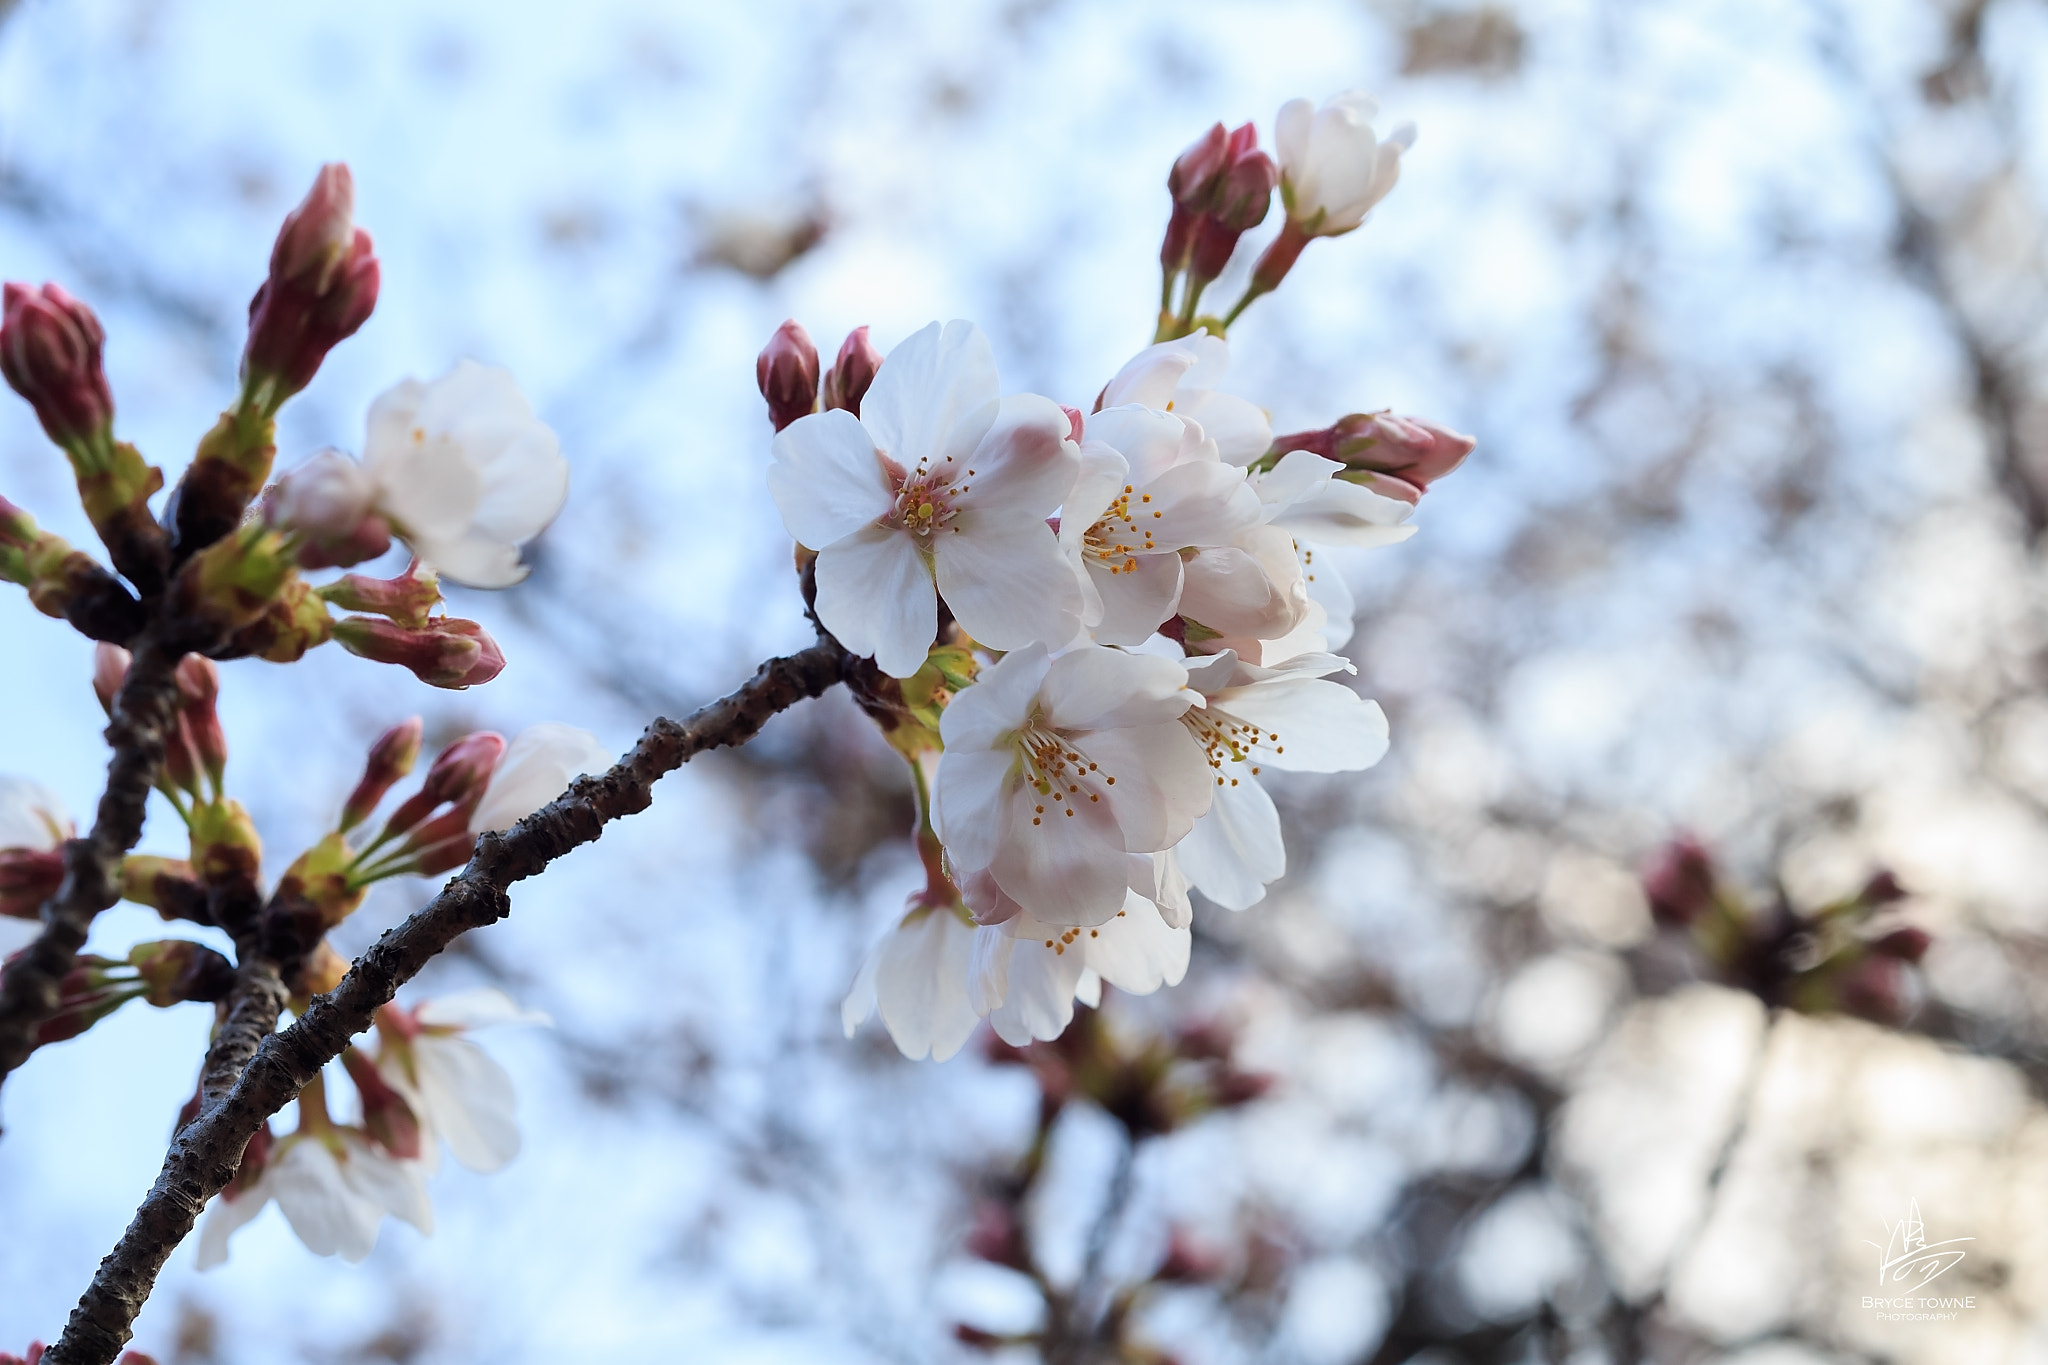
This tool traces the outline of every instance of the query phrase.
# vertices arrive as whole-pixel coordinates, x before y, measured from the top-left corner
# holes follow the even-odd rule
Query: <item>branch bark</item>
[[[234,1085],[174,1138],[162,1170],[116,1247],[104,1259],[44,1365],[110,1365],[131,1337],[132,1324],[169,1255],[191,1230],[204,1204],[232,1179],[250,1137],[356,1035],[370,1027],[374,1013],[456,937],[509,914],[508,887],[601,835],[605,824],[649,806],[654,782],[703,750],[746,743],[775,714],[840,682],[850,659],[837,642],[826,636],[808,650],[764,663],[747,684],[682,721],[654,720],[632,750],[602,776],[581,778],[565,794],[503,835],[482,835],[472,861],[428,905],[366,949],[334,991],[314,998],[310,1009],[287,1029],[264,1040]]]
[[[152,640],[140,647],[117,697],[106,737],[112,750],[107,781],[90,833],[65,845],[66,878],[56,895],[42,907],[42,934],[0,970],[0,1080],[18,1066],[34,1048],[37,1030],[57,1009],[60,983],[70,969],[96,915],[117,900],[122,860],[141,837],[147,798],[163,763],[168,729],[179,697],[172,672],[185,651],[174,643]]]

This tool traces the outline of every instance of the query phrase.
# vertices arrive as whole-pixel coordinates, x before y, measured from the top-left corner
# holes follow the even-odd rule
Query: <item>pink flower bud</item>
[[[1210,216],[1237,233],[1261,224],[1269,210],[1272,194],[1278,183],[1278,169],[1271,157],[1258,148],[1255,126],[1247,122],[1231,134],[1228,149],[1228,162],[1213,191]]]
[[[378,738],[369,752],[362,778],[345,803],[337,829],[347,831],[367,818],[396,782],[409,775],[417,761],[423,737],[423,719],[416,716],[391,728]]]
[[[1079,409],[1062,405],[1062,411],[1067,417],[1069,424],[1068,439],[1078,443],[1082,440],[1085,426],[1085,416]]]
[[[233,988],[235,969],[219,952],[190,940],[176,939],[140,944],[129,953],[128,963],[136,969],[138,979],[146,989],[144,997],[151,1005],[162,1008],[186,1001],[212,1002],[225,999]]]
[[[1256,263],[1248,289],[1248,296],[1256,296],[1271,292],[1279,286],[1311,239],[1290,216],[1277,237],[1269,244]]]
[[[1931,936],[1924,930],[1909,926],[1893,930],[1877,939],[1870,947],[1873,953],[1908,963],[1919,963],[1931,945]]]
[[[478,623],[455,617],[436,617],[419,628],[409,628],[382,618],[349,615],[333,627],[333,638],[351,653],[376,661],[404,666],[429,685],[458,690],[490,681],[503,669],[505,661],[500,649]]]
[[[331,348],[356,331],[373,312],[381,277],[369,234],[353,225],[353,182],[346,164],[330,163],[322,167],[307,198],[287,216],[273,250],[269,275],[250,303],[250,333],[243,361],[245,383],[265,377],[275,383],[274,403],[306,387]]]
[[[174,674],[182,699],[181,718],[185,735],[192,748],[193,756],[219,788],[227,756],[227,742],[217,711],[219,682],[217,665],[200,654],[188,654],[180,662]]]
[[[415,559],[403,574],[390,579],[377,579],[351,573],[317,590],[324,600],[345,610],[383,615],[401,625],[419,628],[426,627],[431,609],[441,601],[437,576],[430,568],[425,571]]]
[[[111,716],[115,698],[125,678],[132,661],[130,652],[119,646],[99,641],[94,647],[93,688],[104,710]]]
[[[422,1134],[419,1119],[403,1096],[386,1081],[370,1059],[353,1047],[343,1051],[343,1064],[360,1096],[364,1127],[375,1141],[394,1157],[403,1160],[419,1159],[422,1151]]]
[[[1705,848],[1689,836],[1679,836],[1663,849],[1642,881],[1654,918],[1661,924],[1680,927],[1688,925],[1712,907],[1716,898],[1717,882],[1711,859]]]
[[[294,533],[304,540],[297,557],[304,568],[344,567],[378,556],[388,549],[393,535],[388,521],[377,511],[377,488],[362,464],[332,449],[319,452],[264,491],[261,507],[266,524]]]
[[[60,445],[110,437],[114,403],[102,367],[103,330],[91,310],[53,283],[36,290],[13,282],[4,285],[4,311],[0,311],[0,375],[33,406],[46,433]]]
[[[1412,495],[1393,490],[1390,494],[1414,503],[1432,483],[1457,469],[1476,446],[1476,439],[1417,419],[1385,413],[1350,414],[1328,428],[1276,437],[1274,448],[1283,451],[1303,449],[1344,464],[1353,471],[1383,475],[1407,485]],[[1371,486],[1389,492],[1391,486],[1376,482]]]
[[[825,409],[843,409],[858,417],[862,399],[873,381],[883,361],[883,355],[870,339],[868,326],[864,325],[848,334],[839,351],[834,365],[824,379],[823,400]]]
[[[1170,170],[1167,185],[1176,205],[1198,214],[1209,209],[1216,185],[1229,162],[1231,135],[1221,122],[1217,122],[1179,155]]]
[[[64,879],[64,864],[61,850],[0,849],[0,915],[24,919],[39,918],[40,907],[58,891]]]
[[[414,829],[439,806],[473,807],[481,798],[508,745],[504,737],[496,732],[472,732],[445,748],[433,762],[419,792],[403,801],[386,823],[385,838]]]
[[[25,1356],[16,1356],[0,1351],[0,1365],[38,1365],[46,1349],[42,1342],[34,1341],[29,1344]]]
[[[771,422],[777,433],[816,409],[819,378],[819,358],[815,347],[804,328],[792,319],[781,325],[757,359],[757,382],[768,406]]]
[[[1895,875],[1888,870],[1881,870],[1871,877],[1859,894],[1858,899],[1865,906],[1877,907],[1892,904],[1908,898],[1910,893],[1902,886]]]

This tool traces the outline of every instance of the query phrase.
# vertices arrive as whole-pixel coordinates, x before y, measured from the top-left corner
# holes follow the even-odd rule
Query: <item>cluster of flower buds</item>
[[[1319,109],[1303,98],[1283,104],[1276,121],[1276,159],[1259,148],[1253,123],[1230,130],[1218,122],[1177,157],[1167,179],[1173,206],[1160,252],[1163,278],[1157,341],[1184,336],[1202,327],[1220,336],[1254,300],[1278,287],[1311,239],[1354,231],[1397,181],[1401,155],[1415,140],[1413,124],[1402,124],[1383,141],[1372,130],[1377,102],[1360,90],[1336,94]],[[1260,255],[1243,295],[1221,319],[1197,312],[1203,289],[1223,273],[1243,233],[1265,221],[1276,186],[1287,212],[1282,230]],[[1176,283],[1182,285],[1178,306],[1174,301]]]
[[[779,327],[757,359],[757,381],[777,433],[799,419],[821,411],[843,410],[859,417],[862,402],[880,366],[883,357],[870,340],[868,326],[855,328],[844,340],[831,370],[820,380],[820,357],[807,331],[792,318]]]
[[[1889,911],[1909,895],[1890,872],[1877,872],[1856,893],[1809,911],[1794,910],[1781,891],[1759,905],[1723,878],[1708,850],[1691,836],[1680,836],[1659,851],[1642,880],[1654,921],[1671,936],[1681,937],[1701,970],[1713,980],[1752,993],[1767,1004],[1812,1013],[1842,1012],[1889,1025],[1903,1021],[1914,1009],[1919,987],[1913,972],[1932,942],[1919,927],[1899,923]]]
[[[305,388],[334,346],[355,333],[372,314],[378,295],[381,274],[368,232],[354,225],[354,185],[348,166],[331,162],[321,168],[306,199],[287,216],[273,248],[268,276],[251,300],[249,332],[242,363],[244,387],[264,392],[259,403],[273,411],[287,398]]]
[[[374,1056],[353,1046],[342,1053],[343,1068],[358,1096],[359,1124],[340,1124],[329,1113],[326,1078],[318,1078],[300,1094],[298,1127],[279,1138],[266,1125],[252,1141],[234,1181],[211,1204],[201,1228],[197,1263],[202,1271],[226,1261],[230,1235],[275,1201],[300,1240],[313,1252],[359,1262],[370,1253],[385,1215],[401,1218],[424,1232],[432,1232],[432,1210],[425,1181],[437,1169],[442,1142],[465,1168],[485,1173],[500,1169],[516,1155],[520,1145],[512,1083],[505,1070],[468,1036],[474,1029],[502,1023],[547,1022],[545,1016],[522,1010],[497,990],[484,989],[426,1001],[410,1008],[389,1004],[377,1012],[378,1046]]]
[[[815,410],[816,358],[799,326],[786,323],[763,353],[759,374],[777,426],[769,488],[795,541],[806,598],[819,622],[864,663],[849,676],[858,701],[915,769],[925,887],[870,955],[842,1009],[848,1031],[877,1012],[908,1056],[951,1056],[984,1017],[1011,1043],[1053,1038],[1103,982],[1137,993],[1179,981],[1187,963],[1192,888],[1231,910],[1254,905],[1286,867],[1277,811],[1258,780],[1265,771],[1350,771],[1372,766],[1387,748],[1385,716],[1337,680],[1353,609],[1341,578],[1312,570],[1316,545],[1374,547],[1405,539],[1420,489],[1471,451],[1471,439],[1402,418],[1276,444],[1265,412],[1217,386],[1230,362],[1227,342],[1206,332],[1153,344],[1120,369],[1087,412],[1036,394],[1002,394],[989,341],[969,322],[928,325],[875,365],[857,411]]]

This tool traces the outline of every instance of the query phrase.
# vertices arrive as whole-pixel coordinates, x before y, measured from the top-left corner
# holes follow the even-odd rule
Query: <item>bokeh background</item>
[[[1338,561],[1360,601],[1356,685],[1390,713],[1394,751],[1375,771],[1287,785],[1291,875],[1244,915],[1200,907],[1188,981],[1104,1012],[1128,1036],[1215,1023],[1275,1085],[1265,1098],[1140,1143],[1087,1103],[1064,1109],[1026,1215],[1048,1274],[1102,1292],[1149,1276],[1177,1226],[1236,1267],[1219,1282],[1147,1289],[1133,1304],[1137,1336],[1184,1362],[2048,1361],[2048,1063],[2041,1015],[2048,928],[2048,285],[2048,7],[2036,0],[885,0],[289,5],[158,0],[0,0],[0,275],[62,282],[101,312],[123,433],[173,475],[230,393],[244,312],[277,225],[323,160],[347,159],[385,270],[378,313],[283,417],[281,460],[359,442],[366,403],[387,384],[470,356],[513,368],[573,460],[573,496],[518,590],[457,596],[513,661],[488,689],[443,695],[339,652],[223,668],[232,789],[257,815],[275,871],[328,823],[372,735],[417,711],[433,737],[559,718],[625,748],[651,713],[681,714],[807,638],[766,468],[752,356],[788,315],[830,346],[865,322],[885,349],[931,318],[973,317],[991,334],[1006,384],[1082,404],[1149,335],[1170,158],[1212,120],[1270,122],[1283,99],[1364,85],[1422,131],[1399,188],[1358,235],[1322,245],[1234,330],[1232,387],[1291,431],[1385,405],[1478,433],[1479,455],[1426,499],[1411,543]],[[781,717],[757,745],[667,779],[655,807],[518,892],[515,914],[430,970],[424,992],[495,982],[557,1023],[485,1038],[519,1081],[526,1152],[502,1175],[440,1174],[432,1238],[391,1222],[362,1267],[313,1258],[271,1210],[208,1276],[177,1252],[135,1343],[172,1362],[937,1361],[977,1357],[954,1329],[1026,1330],[1045,1310],[1028,1282],[967,1252],[975,1206],[1031,1141],[1038,1089],[973,1046],[946,1065],[906,1063],[876,1029],[842,1039],[836,1006],[866,947],[917,883],[901,769],[841,696]],[[134,1006],[8,1080],[0,1152],[0,1351],[51,1335],[151,1179],[204,1045],[209,1011]],[[1890,867],[1913,894],[1901,915],[1935,934],[1918,1011],[1904,1028],[1767,1012],[1751,995],[1643,971],[1652,933],[1636,870],[1677,829],[1697,832],[1755,892],[1817,905]],[[0,592],[0,769],[36,776],[88,812],[103,765],[86,643]],[[1931,1239],[1976,1238],[1937,1290],[1977,1297],[1952,1323],[1884,1323],[1866,1308],[1880,1242],[1916,1199]],[[62,460],[13,401],[0,404],[0,489],[58,531],[89,542]],[[357,947],[426,898],[410,884],[381,888],[343,933]],[[163,933],[131,906],[94,927],[102,952]],[[143,847],[179,853],[162,807]]]

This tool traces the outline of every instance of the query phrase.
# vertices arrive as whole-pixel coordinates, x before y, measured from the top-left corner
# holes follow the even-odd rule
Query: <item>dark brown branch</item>
[[[744,744],[775,714],[840,682],[849,656],[828,637],[799,654],[766,662],[746,685],[681,722],[658,718],[631,751],[601,777],[579,779],[565,795],[502,835],[483,835],[470,865],[421,910],[366,949],[334,991],[318,997],[294,1025],[264,1040],[232,1089],[208,1106],[173,1141],[161,1172],[120,1241],[103,1261],[44,1365],[110,1365],[131,1337],[131,1326],[168,1256],[190,1231],[205,1203],[231,1180],[250,1137],[356,1035],[370,1027],[375,1011],[460,934],[509,914],[508,887],[600,835],[606,823],[648,807],[656,781],[705,749]]]
[[[43,933],[0,971],[0,1079],[20,1065],[34,1048],[37,1029],[59,1006],[59,984],[83,946],[94,917],[118,899],[122,860],[141,836],[147,798],[164,759],[167,730],[179,696],[172,673],[184,650],[151,640],[139,650],[118,694],[106,735],[112,751],[106,784],[90,834],[65,846],[66,877],[56,896],[42,907]]]

